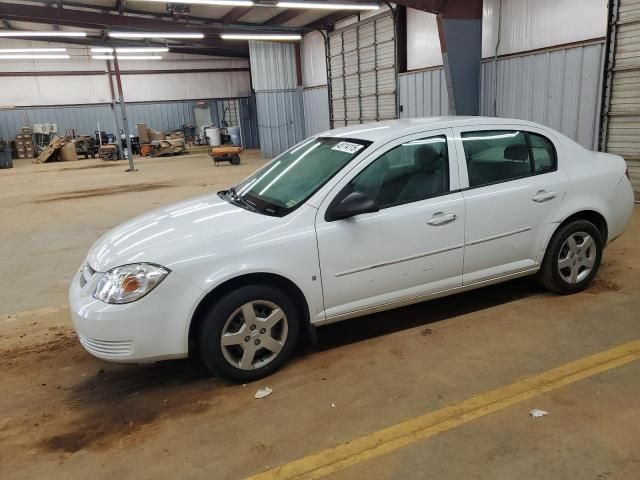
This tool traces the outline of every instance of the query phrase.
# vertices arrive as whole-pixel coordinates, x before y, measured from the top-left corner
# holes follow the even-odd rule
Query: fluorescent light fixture
[[[66,48],[0,48],[0,53],[4,54],[7,53],[45,53],[62,52],[66,52]]]
[[[117,56],[118,60],[160,60],[163,58],[160,56],[153,56]],[[114,60],[114,55],[93,55],[91,59],[98,60]]]
[[[86,37],[88,33],[84,32],[74,32],[52,31],[26,31],[12,30],[8,31],[2,30],[4,31],[0,31],[0,37]]]
[[[298,8],[319,9],[342,10],[356,10],[360,11],[365,10],[376,10],[380,9],[380,5],[376,4],[341,3],[324,3],[302,2],[278,1],[276,6],[280,8]]]
[[[68,59],[71,57],[68,55],[55,55],[37,54],[33,55],[19,54],[12,55],[12,54],[5,55],[0,55],[0,59],[4,60],[17,59]]]
[[[255,2],[248,0],[182,0],[178,3],[189,4],[201,5],[222,6],[253,6]],[[142,0],[147,2],[166,3],[166,0]]]
[[[171,33],[149,32],[145,33],[133,32],[109,32],[109,37],[114,38],[161,38],[184,39],[200,39],[204,38],[204,34],[200,33]]]
[[[118,53],[164,53],[169,51],[169,47],[116,47],[115,50]],[[114,48],[105,47],[95,47],[91,49],[91,53],[112,53]]]
[[[220,34],[220,37],[225,40],[255,40],[294,41],[301,40],[302,36],[295,34]]]

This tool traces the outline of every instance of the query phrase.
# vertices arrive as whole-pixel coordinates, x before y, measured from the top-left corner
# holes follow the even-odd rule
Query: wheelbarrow
[[[239,165],[241,160],[239,155],[243,150],[242,146],[228,145],[221,145],[219,146],[210,146],[208,152],[214,162],[215,166],[217,166],[222,162],[228,162],[232,165]]]

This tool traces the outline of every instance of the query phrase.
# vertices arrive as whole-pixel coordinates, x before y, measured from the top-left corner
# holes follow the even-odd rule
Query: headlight
[[[104,273],[98,282],[93,296],[97,299],[110,304],[125,304],[138,300],[154,289],[168,274],[169,270],[157,265],[144,263],[120,266]]]

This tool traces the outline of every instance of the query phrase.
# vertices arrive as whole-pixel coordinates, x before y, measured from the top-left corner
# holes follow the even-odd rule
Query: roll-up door
[[[346,27],[329,34],[329,78],[331,89],[331,110],[332,128],[349,125],[396,118],[396,85],[395,38],[393,17],[389,12]]]
[[[632,182],[637,199],[640,199],[640,0],[619,0],[612,2],[609,18],[607,71],[606,75],[605,96],[601,136],[601,146],[608,152],[623,156],[627,161]]]

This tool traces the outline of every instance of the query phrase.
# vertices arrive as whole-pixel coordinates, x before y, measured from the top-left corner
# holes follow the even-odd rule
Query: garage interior
[[[196,358],[143,365],[116,365],[93,358],[78,343],[69,318],[68,286],[90,247],[103,233],[130,218],[163,205],[228,188],[305,138],[342,126],[400,118],[457,115],[483,115],[530,120],[551,127],[589,149],[623,155],[638,203],[640,199],[640,0],[434,0],[329,2],[102,0],[4,0],[0,2],[0,241],[2,247],[0,303],[0,412],[0,477],[4,479],[50,478],[385,479],[516,479],[640,479],[640,252],[640,210],[636,204],[630,229],[606,249],[601,270],[587,291],[566,297],[544,292],[530,277],[323,327],[315,343],[306,342],[284,369],[259,382],[235,386],[212,376]],[[267,386],[274,390],[268,398],[254,400],[255,390]],[[539,419],[529,415],[536,408],[548,413]]]

